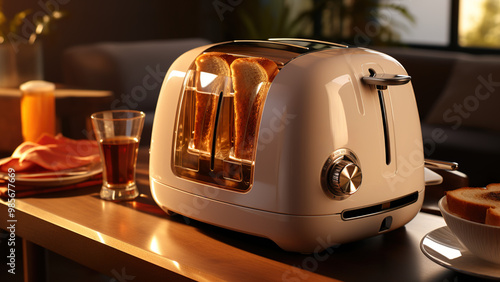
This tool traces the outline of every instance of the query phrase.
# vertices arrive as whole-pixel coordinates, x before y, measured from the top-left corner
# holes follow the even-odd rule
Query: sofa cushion
[[[490,183],[499,182],[499,166],[498,161],[500,158],[500,132],[495,132],[487,131],[475,128],[463,127],[456,130],[449,126],[445,125],[434,125],[423,123],[422,128],[424,154],[426,158],[458,162],[460,170],[468,176],[471,186],[484,186]]]
[[[464,127],[483,129],[495,131],[500,131],[500,112],[499,108],[500,102],[500,58],[493,56],[471,56],[462,56],[457,62],[454,67],[449,80],[445,89],[429,113],[425,120],[426,123],[448,125],[454,130]]]
[[[190,38],[186,39],[178,39],[154,41],[122,42],[112,42],[75,46],[67,49],[63,55],[63,69],[65,77],[65,83],[71,86],[88,89],[112,90],[115,98],[107,105],[103,106],[104,109],[123,109],[140,110],[146,112],[146,118],[141,140],[141,145],[149,145],[156,104],[164,77],[171,64],[183,53],[197,47],[210,44],[208,40],[197,38]]]
[[[178,39],[154,41],[126,42],[112,42],[75,46],[67,49],[63,55],[63,68],[65,76],[65,83],[75,87],[94,89],[109,90],[113,91],[116,99],[110,105],[111,110],[125,108],[146,111],[154,111],[159,92],[165,75],[169,67],[180,55],[189,50],[210,43],[209,41],[199,38],[191,38],[189,39]]]
[[[388,54],[401,63],[408,73],[412,78],[412,84],[414,91],[420,117],[421,120],[424,120],[429,111],[446,86],[451,72],[457,61],[462,55],[461,53],[445,51],[435,50],[395,47],[379,47],[378,51]]]

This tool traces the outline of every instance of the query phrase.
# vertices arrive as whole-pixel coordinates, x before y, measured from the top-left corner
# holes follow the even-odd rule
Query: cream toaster
[[[307,253],[320,251],[332,245],[346,243],[393,230],[406,224],[418,213],[423,203],[425,183],[422,139],[418,113],[410,78],[401,64],[389,56],[373,50],[314,40],[282,38],[282,39],[233,41],[200,47],[184,53],[172,64],[165,77],[158,100],[154,120],[150,153],[150,181],[153,198],[163,210],[222,227],[270,239],[284,250]]]

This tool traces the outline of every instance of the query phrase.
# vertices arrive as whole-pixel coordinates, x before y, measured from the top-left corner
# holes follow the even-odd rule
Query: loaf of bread
[[[490,184],[483,188],[476,188],[466,187],[447,192],[446,197],[449,210],[460,217],[469,220],[480,223],[483,223],[500,226],[500,184]]]
[[[242,159],[252,159],[256,145],[256,133],[260,115],[263,105],[270,83],[274,78],[278,71],[276,63],[268,59],[259,57],[250,57],[248,58],[239,58],[233,61],[231,65],[231,69],[234,93],[234,157]]]
[[[196,84],[195,120],[194,127],[194,136],[193,138],[194,148],[203,151],[210,151],[212,134],[214,127],[215,117],[217,109],[217,93],[208,93],[203,90],[200,81],[199,73],[198,74]],[[230,65],[235,58],[234,56],[228,54],[217,52],[210,52],[202,54],[196,58],[195,63],[196,69],[198,72],[204,72],[227,77],[231,75]]]

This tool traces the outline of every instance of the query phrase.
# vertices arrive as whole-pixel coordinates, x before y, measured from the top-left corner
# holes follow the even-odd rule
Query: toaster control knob
[[[331,168],[329,176],[329,186],[331,192],[336,195],[340,196],[351,195],[357,191],[361,183],[362,179],[362,173],[360,168],[355,164],[350,161],[346,160],[340,160]]]

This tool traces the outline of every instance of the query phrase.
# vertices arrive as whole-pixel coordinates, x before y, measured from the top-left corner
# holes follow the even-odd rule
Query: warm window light
[[[461,0],[459,8],[459,26],[458,37],[459,45],[466,47],[477,47],[496,48],[500,47],[500,1],[496,0]]]

